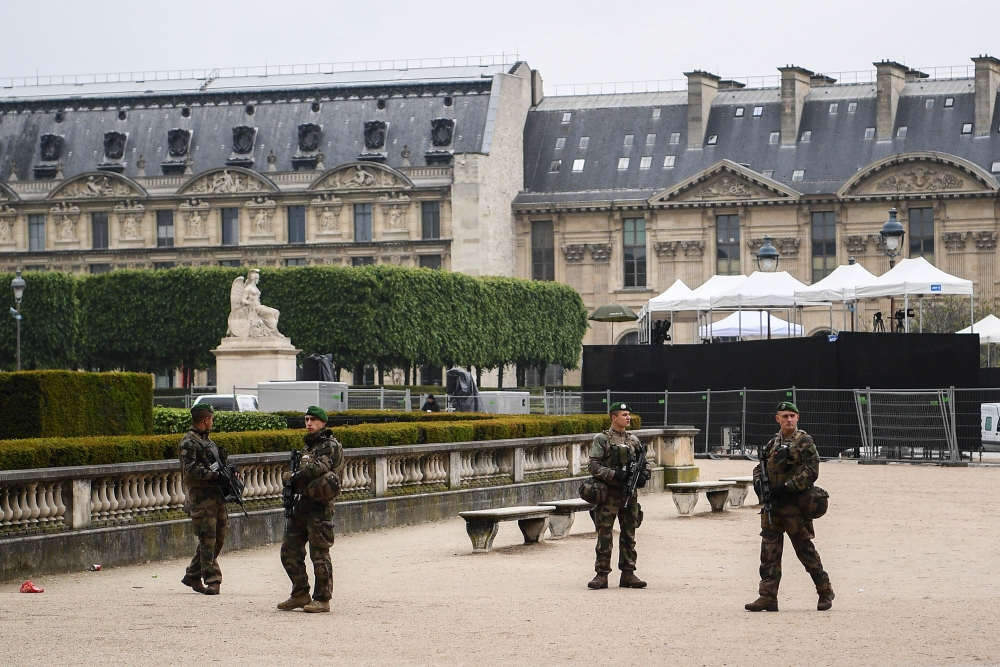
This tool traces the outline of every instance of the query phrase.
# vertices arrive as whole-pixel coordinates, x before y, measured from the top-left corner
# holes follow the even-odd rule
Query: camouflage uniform
[[[812,520],[803,515],[797,504],[798,493],[812,487],[818,477],[820,460],[813,440],[805,431],[797,430],[789,438],[783,438],[780,432],[765,446],[764,457],[767,462],[770,488],[784,485],[791,492],[772,504],[771,524],[765,511],[761,510],[761,555],[759,596],[776,600],[781,576],[781,561],[783,549],[783,534],[787,533],[797,556],[811,576],[820,595],[832,591],[828,574],[824,571],[820,557],[812,542],[815,537]],[[759,463],[753,473],[756,488],[761,476]]]
[[[224,545],[227,530],[228,518],[225,499],[218,485],[219,473],[210,470],[210,466],[218,459],[223,466],[227,463],[228,455],[224,448],[220,448],[211,440],[207,431],[200,431],[192,427],[184,436],[179,446],[179,456],[186,495],[185,506],[189,510],[198,540],[197,550],[186,570],[186,576],[195,579],[203,579],[205,584],[221,584],[222,574],[217,559]]]
[[[344,463],[343,446],[325,429],[317,434],[306,434],[303,456],[310,459],[301,466],[292,479],[293,488],[301,497],[292,517],[286,521],[286,526],[280,553],[282,564],[293,584],[292,597],[309,595],[309,581],[305,563],[305,548],[308,543],[316,579],[313,600],[328,601],[332,598],[333,573],[330,549],[334,542],[334,502],[321,503],[311,500],[305,493],[308,482],[333,470],[342,477]]]
[[[616,470],[625,466],[620,462],[612,460],[613,446],[628,447],[635,457],[641,442],[634,435],[609,429],[596,435],[593,441],[587,470],[594,478],[608,485],[608,497],[606,502],[597,505],[594,511],[594,519],[598,535],[597,539],[595,571],[599,574],[611,573],[611,557],[613,545],[613,528],[616,517],[620,527],[619,550],[619,569],[623,572],[634,572],[636,568],[635,531],[641,522],[641,509],[637,500],[625,508],[625,498],[621,486],[614,476]]]

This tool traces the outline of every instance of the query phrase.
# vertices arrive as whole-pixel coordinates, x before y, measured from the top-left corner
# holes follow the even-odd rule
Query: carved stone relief
[[[369,150],[374,150],[384,148],[387,128],[387,122],[380,120],[371,120],[365,122],[364,129],[364,134],[365,148]]]
[[[981,231],[977,232],[973,232],[972,234],[977,250],[986,251],[992,251],[996,249],[998,240],[998,233],[991,231]]]
[[[343,204],[343,200],[332,194],[323,194],[313,199],[311,203],[314,209],[318,226],[318,233],[323,234],[340,235],[339,221],[339,217]]]
[[[779,252],[780,255],[794,256],[798,254],[801,241],[801,237],[781,237],[772,239],[772,243]],[[748,239],[747,244],[753,253],[763,246],[765,240],[761,239]]]
[[[407,226],[405,216],[410,204],[410,198],[403,193],[399,192],[387,193],[379,197],[379,202],[380,206],[386,226],[386,231],[391,232],[403,232],[407,231]]]
[[[187,192],[195,194],[232,194],[244,192],[258,192],[262,190],[262,182],[245,174],[225,169],[197,180],[193,185],[188,188]]]
[[[116,131],[111,131],[104,134],[104,154],[106,159],[111,160],[120,160],[123,158],[127,141],[127,134]]]
[[[54,161],[60,158],[64,140],[61,135],[51,134],[43,134],[40,138],[40,148],[42,161]]]
[[[431,136],[433,145],[441,147],[450,145],[452,142],[455,124],[455,120],[450,118],[436,118],[431,121]]]
[[[168,151],[171,158],[181,158],[187,155],[189,150],[191,135],[191,131],[186,129],[176,128],[168,131]]]
[[[125,182],[109,176],[90,175],[85,179],[73,181],[62,188],[52,196],[56,199],[109,197],[131,197],[140,196],[140,193]]]
[[[964,187],[964,180],[950,172],[925,166],[919,166],[898,172],[876,182],[875,192],[922,192],[960,189]]]
[[[655,242],[653,246],[658,258],[663,259],[672,259],[675,257],[680,245],[680,241],[668,241],[666,242]]]
[[[143,240],[141,227],[145,212],[145,206],[133,200],[128,200],[115,206],[114,208],[120,227],[120,237],[122,241],[138,241]]]
[[[759,190],[750,186],[741,180],[729,175],[724,175],[711,184],[699,190],[695,196],[704,199],[727,199],[753,197],[763,196]]]
[[[196,199],[190,199],[179,206],[180,213],[185,222],[186,236],[187,239],[208,238],[207,223],[210,212],[210,205],[202,200]]]
[[[588,248],[590,252],[592,260],[596,262],[606,262],[610,261],[613,248],[612,244],[608,243],[600,243],[598,244],[588,244]]]
[[[314,123],[306,123],[298,125],[298,145],[300,150],[306,152],[312,152],[318,150],[321,137],[321,130],[320,126]]]
[[[276,201],[265,196],[258,196],[247,202],[245,206],[248,209],[250,222],[250,236],[274,236],[272,229],[272,220],[276,207]]]
[[[7,204],[0,204],[0,245],[9,245],[15,243],[14,234],[14,225],[16,221],[17,211]]]
[[[251,127],[244,125],[233,127],[232,133],[233,137],[233,152],[241,155],[251,153],[253,150],[256,132],[256,128]]]
[[[585,244],[566,244],[561,246],[561,249],[564,254],[565,260],[569,262],[577,262],[583,260],[587,245]]]
[[[847,235],[843,236],[843,242],[850,254],[863,254],[867,252],[868,244],[874,242],[878,243],[876,239],[877,235],[867,234],[869,235]]]
[[[317,187],[321,189],[353,189],[383,187],[394,187],[401,185],[395,175],[391,173],[358,165],[355,166],[340,170],[329,176]]]
[[[705,243],[704,241],[694,240],[688,241],[681,241],[680,245],[686,257],[700,257],[704,255]]]
[[[53,207],[51,211],[56,232],[56,242],[73,242],[78,241],[76,230],[80,215],[80,208],[70,203],[60,203]]]
[[[969,232],[945,232],[941,234],[942,241],[945,245],[946,249],[953,252],[965,250],[965,243],[970,234]]]

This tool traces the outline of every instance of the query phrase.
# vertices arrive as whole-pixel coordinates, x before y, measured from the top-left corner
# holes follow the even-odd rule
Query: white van
[[[1000,451],[1000,403],[983,403],[981,406],[981,440],[984,451]]]
[[[257,396],[251,395],[235,395],[235,401],[233,394],[206,394],[198,397],[192,406],[193,407],[200,404],[210,404],[215,410],[222,411],[237,411],[246,412],[251,411],[255,412],[258,411],[258,400]]]

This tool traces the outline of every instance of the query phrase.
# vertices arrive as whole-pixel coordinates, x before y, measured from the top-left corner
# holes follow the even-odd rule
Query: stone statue
[[[261,293],[257,285],[259,281],[259,271],[253,268],[248,274],[244,283],[244,277],[237,277],[232,284],[231,293],[231,312],[228,318],[227,337],[248,338],[275,337],[283,336],[277,329],[279,310],[261,305],[260,297]]]

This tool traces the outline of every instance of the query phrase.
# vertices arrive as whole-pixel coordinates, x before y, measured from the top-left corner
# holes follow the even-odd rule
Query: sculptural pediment
[[[50,193],[48,199],[55,199],[135,198],[146,197],[147,193],[144,188],[128,178],[112,172],[93,172],[83,174],[69,179]]]
[[[178,190],[177,194],[206,196],[251,193],[276,192],[278,189],[270,179],[250,170],[238,167],[229,167],[212,170],[196,175],[189,180]]]
[[[2,183],[0,183],[0,202],[6,202],[17,201],[21,198],[11,189]]]
[[[309,190],[352,190],[375,189],[407,189],[412,187],[412,182],[403,174],[391,168],[375,162],[355,162],[333,168],[325,172],[315,180]]]
[[[797,199],[800,193],[759,173],[728,160],[724,160],[673,187],[656,194],[649,200],[651,204],[682,203],[701,203],[734,202],[752,200],[780,200]]]
[[[919,195],[977,193],[991,194],[998,191],[998,185],[994,177],[977,165],[955,156],[931,152],[914,152],[894,155],[876,162],[858,171],[856,175],[845,183],[837,194],[842,197],[894,197],[902,195]]]

